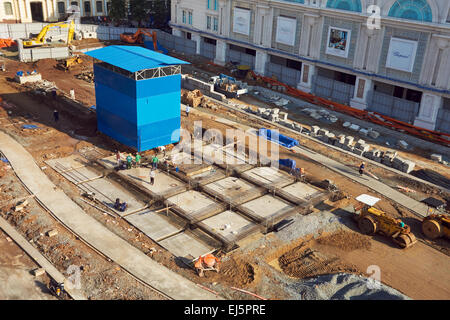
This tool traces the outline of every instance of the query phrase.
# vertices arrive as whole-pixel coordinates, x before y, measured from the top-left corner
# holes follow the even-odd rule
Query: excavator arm
[[[132,44],[141,44],[145,41],[143,41],[143,36],[145,35],[151,38],[153,42],[154,50],[154,51],[158,51],[157,40],[157,36],[155,31],[151,32],[145,29],[138,29],[134,34],[130,34],[122,33],[120,36],[121,40],[124,42]]]
[[[26,47],[36,46],[43,45],[45,42],[45,37],[49,29],[55,27],[65,28],[69,28],[67,43],[70,44],[70,43],[73,39],[75,26],[73,19],[70,23],[62,22],[51,24],[49,24],[42,28],[42,29],[39,33],[35,38],[29,39],[23,41],[23,46]]]

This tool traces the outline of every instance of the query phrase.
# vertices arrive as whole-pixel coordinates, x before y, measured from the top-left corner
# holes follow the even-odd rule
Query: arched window
[[[388,16],[406,19],[422,21],[427,22],[432,22],[432,11],[429,5],[426,0],[396,0],[392,6],[389,11]]]
[[[358,12],[362,12],[361,0],[328,0],[326,7],[329,8]]]

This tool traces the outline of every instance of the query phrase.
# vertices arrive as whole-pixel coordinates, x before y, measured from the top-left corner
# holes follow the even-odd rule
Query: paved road
[[[192,282],[159,264],[118,236],[110,231],[95,219],[88,215],[61,190],[57,188],[39,168],[30,154],[16,141],[7,134],[0,132],[0,150],[8,160],[19,178],[44,206],[56,216],[62,223],[90,245],[118,264],[135,277],[171,298],[176,299],[199,300],[213,300],[221,298],[205,290],[201,289]]]
[[[58,271],[39,251],[35,248],[21,235],[11,226],[9,225],[7,221],[0,217],[0,227],[9,237],[13,239],[16,244],[24,250],[40,267],[45,269],[48,275],[52,278],[58,283],[65,283],[65,291],[75,300],[87,300],[80,290],[76,289],[71,289],[66,280],[63,274]]]
[[[427,206],[424,204],[405,195],[381,182],[365,174],[361,176],[358,171],[343,164],[320,154],[312,151],[303,147],[294,147],[293,150],[297,153],[304,155],[322,164],[328,168],[357,182],[368,187],[377,192],[408,209],[420,217],[425,217],[427,212]]]

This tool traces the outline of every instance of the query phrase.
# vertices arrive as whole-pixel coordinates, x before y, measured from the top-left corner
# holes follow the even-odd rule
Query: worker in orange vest
[[[220,260],[211,254],[208,254],[204,256],[200,256],[194,266],[199,276],[202,277],[204,276],[204,270],[207,269],[212,269],[216,271],[217,272],[219,272],[219,264]]]

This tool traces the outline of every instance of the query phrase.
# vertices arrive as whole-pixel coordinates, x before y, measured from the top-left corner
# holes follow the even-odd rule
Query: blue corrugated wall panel
[[[136,81],[99,66],[95,64],[94,69],[95,77],[98,129],[105,134],[126,145],[141,151],[147,150],[179,141],[180,115],[180,101],[181,75],[177,75]]]

